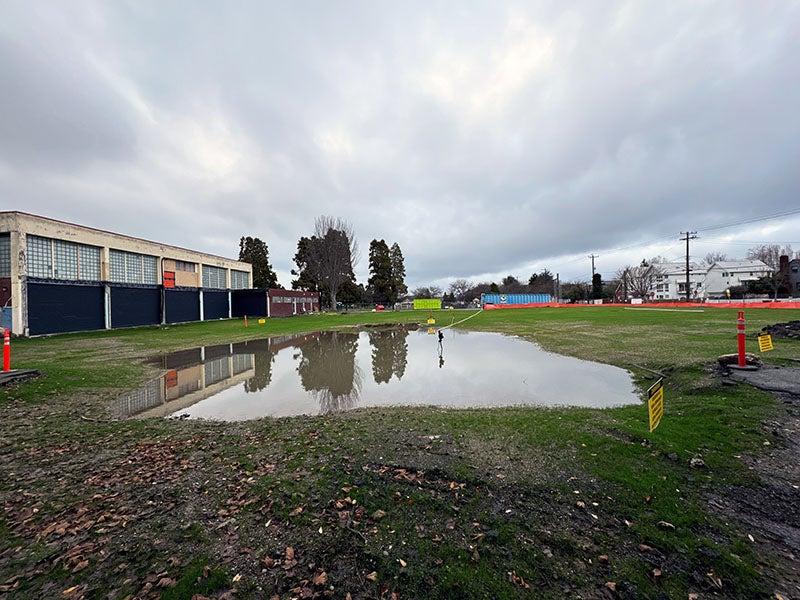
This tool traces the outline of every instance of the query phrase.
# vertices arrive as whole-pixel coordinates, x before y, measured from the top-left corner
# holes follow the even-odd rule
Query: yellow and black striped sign
[[[663,379],[660,379],[648,389],[648,401],[649,423],[649,428],[650,432],[654,431],[661,421],[664,411],[664,398]]]
[[[758,336],[758,343],[760,352],[764,352],[774,350],[772,338],[770,334],[763,334]]]

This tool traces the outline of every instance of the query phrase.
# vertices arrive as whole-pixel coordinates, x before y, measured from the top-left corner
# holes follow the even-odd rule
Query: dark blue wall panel
[[[185,290],[173,289],[167,289],[165,292],[165,306],[166,322],[173,323],[196,321],[200,320],[199,307],[199,291],[194,289]]]
[[[104,289],[102,285],[96,284],[83,285],[28,281],[27,286],[28,320],[29,331],[31,335],[103,329],[105,325],[104,320]]]
[[[123,327],[161,324],[161,290],[157,287],[133,287],[111,286],[111,313],[112,327]]]
[[[204,320],[219,319],[228,317],[228,291],[219,291],[203,290],[203,298]]]
[[[266,316],[267,312],[267,291],[262,289],[241,289],[232,291],[232,312],[234,317],[253,316]]]

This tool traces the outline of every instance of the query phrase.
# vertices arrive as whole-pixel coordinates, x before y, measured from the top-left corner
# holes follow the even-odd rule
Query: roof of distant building
[[[667,262],[665,263],[658,263],[656,266],[660,267],[666,275],[676,274],[677,273],[685,273],[686,269],[686,265],[685,262]],[[705,268],[694,262],[689,262],[690,271],[701,271],[705,272]]]
[[[709,270],[716,267],[718,268],[734,270],[739,269],[770,269],[763,261],[757,260],[735,260],[733,261],[719,261],[712,264],[709,268]]]

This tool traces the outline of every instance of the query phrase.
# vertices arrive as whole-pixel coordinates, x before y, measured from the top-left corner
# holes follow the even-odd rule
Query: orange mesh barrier
[[[800,302],[754,302],[750,303],[732,301],[721,303],[697,303],[675,302],[632,304],[613,303],[599,304],[559,304],[553,303],[507,304],[484,304],[484,310],[527,308],[585,308],[608,307],[661,308],[712,308],[735,309],[800,309]]]

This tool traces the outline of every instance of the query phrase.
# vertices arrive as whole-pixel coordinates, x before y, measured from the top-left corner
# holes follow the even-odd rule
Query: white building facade
[[[754,260],[741,260],[737,261],[724,261],[716,262],[711,265],[700,265],[690,262],[689,299],[700,301],[706,298],[725,298],[730,288],[746,285],[772,273],[772,269],[762,261]],[[686,263],[674,262],[660,264],[662,273],[657,275],[651,289],[651,297],[656,300],[686,300]]]
[[[748,282],[756,281],[761,278],[770,275],[773,271],[768,265],[758,260],[741,260],[737,261],[720,261],[713,264],[707,269],[705,280],[705,291],[706,297],[726,297],[726,291],[733,287],[747,285]]]
[[[677,300],[686,298],[686,270],[685,263],[674,262],[659,265],[663,272],[655,277],[655,281],[651,289],[651,296],[657,300]],[[703,297],[703,287],[706,275],[706,269],[690,261],[690,299],[699,299]]]

